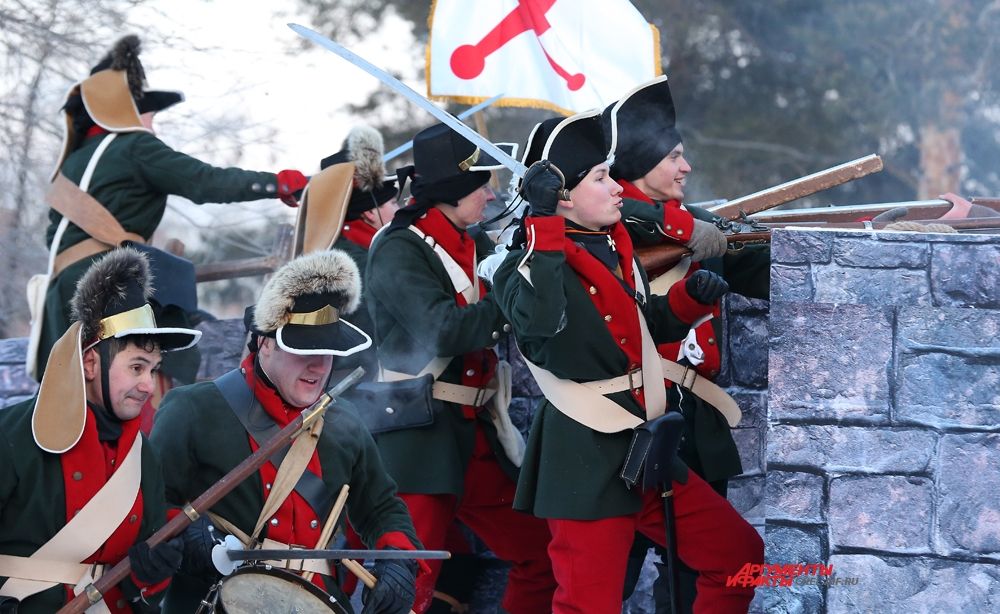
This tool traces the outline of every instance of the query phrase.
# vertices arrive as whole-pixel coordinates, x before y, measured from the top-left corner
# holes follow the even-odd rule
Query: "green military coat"
[[[437,356],[455,356],[439,379],[444,382],[462,383],[463,366],[462,355],[495,345],[505,328],[506,321],[492,294],[488,294],[475,304],[464,306],[456,305],[454,287],[440,259],[424,241],[411,231],[400,229],[388,234],[384,232],[376,239],[370,252],[363,286],[369,311],[375,323],[379,360],[384,368],[413,375]],[[497,441],[495,428],[481,412],[474,421],[462,417],[461,406],[442,402],[443,408],[430,426],[381,434],[377,438],[379,449],[386,466],[403,493],[463,495],[465,472],[474,447],[476,422],[482,427],[501,466],[509,476],[517,473]]]
[[[689,392],[678,396],[676,387],[671,389],[670,399],[673,405],[678,406],[686,418],[686,432],[680,448],[680,455],[697,474],[720,488],[726,479],[741,474],[743,470],[738,450],[727,422],[713,407]],[[729,285],[730,292],[753,298],[769,299],[770,245],[750,245],[738,250],[730,250],[723,257],[708,259],[692,264],[689,274],[700,269],[707,269],[723,277]],[[624,224],[636,245],[654,245],[673,242],[667,236],[666,225],[679,226],[678,217],[684,211],[670,204],[624,198],[622,210]],[[705,367],[699,368],[699,373],[711,379],[716,377],[722,358],[719,344],[706,342],[722,339],[724,322],[720,316],[711,319],[711,325],[704,325],[698,329],[699,343],[706,355]],[[696,219],[713,223],[719,217],[699,207],[687,207],[687,211]],[[671,355],[664,353],[665,358],[675,361],[677,348],[671,347]]]
[[[248,171],[237,168],[217,168],[172,149],[151,133],[140,131],[118,134],[102,155],[91,178],[88,193],[109,210],[126,231],[139,234],[149,241],[164,215],[168,195],[178,195],[197,203],[221,203],[276,198],[276,175],[272,173]],[[75,290],[76,283],[99,255],[86,258],[68,267],[51,282],[46,297],[45,312],[39,350],[39,379],[52,346],[70,324],[68,306]],[[88,139],[64,161],[61,171],[70,181],[79,184],[88,163],[104,136],[100,135]],[[59,253],[87,238],[86,233],[74,224],[69,224],[60,242]],[[50,210],[46,241],[50,246],[62,216],[54,210]]]
[[[150,439],[164,461],[167,502],[179,506],[196,498],[252,453],[247,433],[215,385],[209,381],[171,390],[164,398],[157,413]],[[403,532],[413,544],[418,544],[407,509],[402,501],[395,496],[396,486],[385,470],[371,437],[352,409],[346,408],[343,401],[338,401],[325,413],[325,424],[317,447],[323,480],[330,492],[337,494],[345,483],[351,485],[346,510],[352,525],[366,545],[372,547],[384,533]],[[262,481],[259,472],[244,481],[210,510],[226,519],[248,534],[252,532],[264,502]],[[209,590],[210,580],[178,575],[169,589],[165,602],[165,611],[188,612],[183,604],[196,603]],[[327,588],[342,604],[348,601],[333,583],[327,583]]]
[[[36,444],[32,436],[31,422],[35,398],[0,410],[0,522],[0,555],[30,556],[67,524],[64,478],[60,455],[43,451]],[[143,512],[137,540],[145,540],[166,522],[166,508],[160,463],[152,445],[144,440],[141,455],[142,471],[140,485],[143,501]],[[66,587],[59,585],[28,598],[19,605],[18,614],[50,614],[66,603]],[[127,594],[137,595],[137,590],[128,578],[121,586]],[[1,585],[7,578],[0,578]]]
[[[529,360],[561,378],[582,382],[601,380],[622,375],[641,362],[641,339],[635,303],[621,283],[634,289],[631,242],[621,224],[614,225],[612,233],[626,278],[623,283],[595,258],[566,238],[561,217],[528,218],[529,234],[534,234],[534,252],[512,249],[494,276],[494,290],[512,327],[522,354]],[[632,437],[632,430],[609,434],[595,431],[560,412],[546,399],[536,410],[518,483],[514,508],[548,518],[591,520],[636,513],[642,504],[639,488],[629,490],[620,475]],[[696,304],[679,285],[667,297],[646,294],[646,318],[654,341],[663,342],[682,338],[694,320],[711,308]],[[646,419],[642,403],[630,390],[606,395],[635,416]],[[530,258],[530,281],[517,270],[523,259]],[[686,469],[678,467],[678,477],[685,475]],[[645,285],[645,275],[640,269],[641,285]]]

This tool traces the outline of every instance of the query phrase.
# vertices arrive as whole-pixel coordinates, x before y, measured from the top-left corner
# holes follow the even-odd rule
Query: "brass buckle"
[[[629,385],[629,389],[633,391],[637,390],[643,387],[641,382],[637,384],[635,376],[636,372],[637,373],[641,374],[641,366],[636,366],[628,371],[627,374]]]

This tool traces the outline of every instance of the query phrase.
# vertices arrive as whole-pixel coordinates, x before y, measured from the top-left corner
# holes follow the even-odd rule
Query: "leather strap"
[[[213,381],[231,409],[248,433],[261,445],[268,441],[281,430],[271,417],[267,415],[247,384],[243,374],[239,369],[234,369]],[[312,454],[311,449],[299,476],[295,477],[294,490],[300,494],[320,517],[325,517],[331,509],[334,498],[320,477],[304,468]],[[294,446],[294,441],[292,446],[280,450],[269,459],[279,470],[280,475],[286,456]],[[300,439],[313,439],[313,449],[319,438],[298,436],[296,442]],[[267,499],[271,500],[277,486],[275,482]],[[290,493],[284,493],[283,499]]]
[[[687,366],[665,359],[661,359],[662,367],[665,378],[688,390],[717,409],[725,418],[730,427],[736,427],[741,420],[742,414],[738,405],[729,394],[715,383],[697,374],[695,367]]]
[[[112,247],[119,245],[126,240],[134,240],[138,236],[138,242],[145,242],[142,237],[124,230],[120,223],[108,209],[82,188],[68,179],[60,172],[53,181],[46,198],[49,205],[93,238]]]
[[[418,236],[423,239],[441,260],[444,267],[451,280],[456,292],[461,293],[465,298],[468,304],[476,303],[480,299],[478,278],[474,281],[470,279],[463,269],[445,249],[439,245],[435,239],[411,224],[408,228]],[[474,255],[473,266],[473,271],[476,271],[476,261]]]
[[[24,557],[0,554],[0,575],[15,578],[63,584],[75,585],[94,565],[33,557]],[[103,568],[103,564],[96,567]]]
[[[692,263],[690,255],[686,255],[673,267],[651,281],[649,286],[651,294],[661,296],[665,296],[672,285],[684,278],[689,270]]]
[[[85,258],[111,250],[111,246],[92,238],[88,238],[71,246],[56,255],[53,265],[52,272],[52,278],[56,277],[64,270],[68,267]],[[142,237],[133,234],[131,240],[137,242],[143,242]]]
[[[104,485],[66,525],[27,559],[63,561],[77,563],[94,554],[107,540],[128,515],[139,491],[141,479],[141,460],[142,436],[138,435],[121,464]],[[16,564],[26,557],[5,557],[5,561],[0,561],[0,575],[11,578],[0,588],[0,596],[8,596],[21,600],[57,585],[62,581],[47,579],[36,579],[31,575],[32,569],[27,567],[21,568]],[[5,566],[11,562],[15,564],[11,569]],[[75,583],[81,578],[77,577],[70,582]],[[86,565],[86,571],[92,566]]]
[[[432,398],[440,400],[470,406],[481,407],[491,400],[497,392],[497,388],[491,386],[479,388],[439,381],[435,381],[432,387]],[[386,369],[380,369],[379,381],[388,382],[407,380],[417,378],[429,373],[437,380],[444,368],[437,370],[435,363],[443,362],[446,367],[452,358],[438,357],[416,375],[412,375]]]

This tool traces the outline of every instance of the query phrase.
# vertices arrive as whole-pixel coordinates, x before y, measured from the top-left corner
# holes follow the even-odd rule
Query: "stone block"
[[[869,555],[834,555],[830,560],[838,577],[859,579],[856,585],[831,586],[827,592],[827,611],[831,614],[853,614],[859,612],[919,612],[924,613],[997,612],[997,597],[1000,593],[1000,565],[984,564],[913,557],[880,557]]]
[[[9,395],[33,395],[36,391],[38,387],[38,383],[27,375],[23,364],[9,364],[0,366],[0,390]]]
[[[797,472],[778,471],[770,468],[766,477],[765,512],[767,520],[776,519],[815,523],[824,522],[824,478],[819,475]]]
[[[806,564],[827,563],[822,537],[823,527],[804,528],[776,525],[768,523],[765,533],[765,546],[766,562],[773,564]],[[820,585],[794,585],[790,587],[766,588],[758,589],[757,593],[763,595],[764,604],[763,611],[780,614],[806,614],[824,611],[824,598]]]
[[[733,389],[727,391],[732,397],[740,408],[742,412],[742,418],[738,428],[756,428],[765,426],[767,421],[767,395],[766,391],[760,391],[741,389]]]
[[[932,305],[932,300],[928,272],[920,269],[887,269],[874,272],[870,269],[849,267],[842,267],[835,265],[813,265],[812,272],[814,290],[813,299],[816,303],[886,305]]]
[[[823,425],[786,425],[776,424],[771,426],[767,436],[767,463],[771,465],[815,468],[830,472],[924,473],[928,471],[934,452],[937,435],[928,430],[895,428],[849,427]]]
[[[226,319],[205,322],[198,324],[197,328],[203,333],[199,346],[201,354],[201,363],[197,378],[200,381],[215,379],[230,370],[239,366],[240,358],[246,343],[246,335],[242,319]]]
[[[727,498],[736,510],[746,519],[751,522],[764,520],[764,501],[765,479],[763,475],[753,477],[737,477],[730,480],[728,488]]]
[[[512,342],[507,345],[507,348],[502,357],[510,363],[512,368],[512,396],[517,397],[536,397],[543,396],[529,370],[524,363],[524,359],[514,343]]]
[[[730,350],[730,361],[732,383],[752,388],[767,388],[768,342],[768,324],[766,314],[752,315],[731,319],[728,323],[728,346]]]
[[[899,360],[899,370],[894,417],[898,422],[944,427],[958,426],[988,428],[1000,428],[1000,347],[984,353],[953,348],[954,353],[936,353],[916,354],[903,352]]]
[[[538,398],[513,397],[509,406],[509,412],[512,423],[526,436],[532,421],[535,409],[538,403]]]
[[[888,368],[891,363],[892,327],[889,315],[883,308],[863,305],[822,305],[799,303],[776,303],[772,305],[770,320],[771,341],[768,374],[769,387],[768,410],[770,420],[834,419],[883,424],[888,420],[889,401]]]
[[[764,466],[762,446],[761,441],[762,429],[752,428],[738,428],[731,431],[732,435],[737,447],[744,471],[742,475],[759,475],[763,473],[765,466]]]
[[[18,338],[0,339],[0,364],[16,364],[24,362],[27,349],[28,338]]]
[[[844,476],[831,478],[830,485],[828,520],[830,528],[831,547],[856,547],[908,553],[926,553],[930,550],[933,498],[933,482],[928,478],[893,476]]]
[[[765,314],[769,309],[769,301],[765,299],[759,299],[747,297],[739,294],[727,294],[724,300],[725,304],[724,311],[730,315],[734,314],[738,315],[743,314]]]
[[[3,396],[0,400],[0,409],[6,408],[31,398],[35,395],[12,395],[10,396]]]
[[[942,306],[971,306],[983,308],[1000,308],[1000,245],[994,244],[941,244],[933,246],[931,260],[931,286],[935,304]]]
[[[771,264],[770,296],[773,301],[798,302],[812,301],[813,291],[812,274],[809,265],[795,266]]]
[[[956,550],[968,553],[991,555],[1000,555],[1000,499],[997,495],[1000,489],[1000,434],[996,433],[969,433],[942,436],[938,474],[938,540],[947,555]]]
[[[930,345],[957,348],[997,349],[1000,345],[1000,310],[988,310],[973,308],[930,307],[901,307],[897,314],[897,336],[903,350],[914,352],[935,350],[924,346]]]
[[[891,244],[865,239],[838,239],[834,241],[833,254],[833,261],[838,265],[850,267],[873,268],[888,268],[923,269],[928,265],[930,256],[930,246],[926,243],[895,243]],[[874,274],[884,273],[880,271]]]
[[[772,262],[784,264],[824,263],[830,262],[834,236],[828,233],[780,229],[772,231],[771,254]]]

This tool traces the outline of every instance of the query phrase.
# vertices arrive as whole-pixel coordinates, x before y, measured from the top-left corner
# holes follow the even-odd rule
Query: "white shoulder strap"
[[[438,244],[436,240],[413,225],[407,227],[427,243],[430,248],[438,255],[456,291],[464,296],[469,305],[479,301],[479,288],[478,279],[473,282],[462,268],[446,250]],[[473,270],[477,269],[474,259]]]

